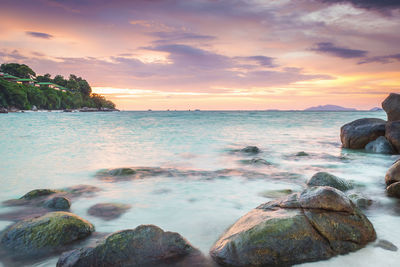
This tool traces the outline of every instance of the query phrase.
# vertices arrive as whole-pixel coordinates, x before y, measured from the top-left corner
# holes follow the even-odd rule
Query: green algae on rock
[[[0,244],[6,249],[10,250],[14,253],[24,255],[28,255],[40,253],[48,253],[53,250],[59,249],[63,246],[67,245],[74,241],[88,237],[94,230],[94,226],[89,222],[78,216],[71,213],[58,211],[60,212],[50,212],[43,216],[29,219],[25,219],[10,226],[2,233],[0,240]]]
[[[113,266],[155,266],[158,264],[172,263],[180,260],[190,254],[198,252],[187,240],[177,233],[169,232],[165,232],[159,227],[152,225],[141,225],[134,229],[130,229],[116,232],[106,237],[95,245],[91,247],[81,248],[62,254],[57,264],[58,267]]]

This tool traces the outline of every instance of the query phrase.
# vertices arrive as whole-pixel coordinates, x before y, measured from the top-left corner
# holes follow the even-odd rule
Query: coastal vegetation
[[[9,63],[0,65],[0,107],[8,109],[14,108],[24,110],[29,110],[33,108],[50,110],[71,109],[79,109],[85,107],[99,109],[115,109],[115,104],[99,94],[92,93],[92,89],[87,81],[81,77],[71,74],[67,80],[61,75],[56,75],[53,79],[50,74],[38,75],[28,66],[24,64]]]

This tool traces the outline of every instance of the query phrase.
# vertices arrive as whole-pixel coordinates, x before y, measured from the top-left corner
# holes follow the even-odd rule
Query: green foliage
[[[20,78],[29,78],[34,77],[37,75],[36,74],[31,68],[24,64],[12,63],[1,64],[0,69],[0,71],[11,75],[16,76]]]
[[[4,107],[8,108],[13,107],[20,109],[30,109],[34,106],[40,109],[75,109],[84,107],[95,108],[107,108],[111,109],[115,108],[115,104],[107,100],[102,96],[97,94],[93,94],[89,83],[81,77],[71,74],[68,80],[61,75],[56,75],[53,80],[50,74],[45,74],[42,76],[37,76],[35,81],[42,82],[50,82],[70,89],[66,92],[53,89],[46,86],[37,87],[30,85],[23,85],[7,81],[0,77],[0,107]],[[34,71],[25,64],[9,63],[0,65],[0,71],[22,78],[29,78],[36,75]]]

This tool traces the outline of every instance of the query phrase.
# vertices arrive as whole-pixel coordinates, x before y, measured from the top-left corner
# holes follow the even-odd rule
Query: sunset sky
[[[67,76],[72,73],[87,79],[95,92],[102,94],[116,103],[118,108],[128,110],[161,109],[234,109],[301,109],[322,104],[333,104],[361,109],[368,109],[379,105],[389,92],[400,92],[400,1],[352,0],[191,0],[2,0],[0,11],[0,63],[11,62],[26,63],[39,74],[49,73]]]

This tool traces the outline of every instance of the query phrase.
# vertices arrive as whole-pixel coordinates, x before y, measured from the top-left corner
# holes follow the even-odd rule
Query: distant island
[[[357,109],[353,108],[347,108],[335,105],[331,105],[327,104],[329,105],[321,105],[304,109],[304,111],[357,111]]]
[[[0,69],[0,113],[6,113],[10,111],[29,110],[63,110],[67,112],[78,110],[83,112],[98,111],[115,111],[115,104],[99,94],[92,93],[92,89],[86,80],[73,74],[71,74],[67,80],[61,75],[57,75],[52,79],[50,74],[38,75],[28,66],[24,64],[13,63],[1,64]]]
[[[383,109],[378,107],[373,107],[375,108],[372,108],[368,111],[383,111]]]

